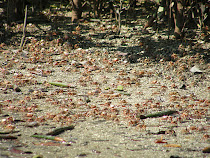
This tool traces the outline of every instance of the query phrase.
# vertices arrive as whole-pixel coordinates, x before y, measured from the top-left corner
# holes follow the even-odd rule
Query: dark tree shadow
[[[50,18],[45,15],[40,13],[32,16],[28,18],[27,22],[35,25],[39,30],[42,34],[37,34],[29,32],[26,32],[26,37],[32,36],[40,40],[44,39],[50,41],[57,39],[61,39],[61,45],[65,43],[69,44],[74,50],[76,44],[79,48],[87,49],[91,47],[106,48],[111,51],[119,51],[127,54],[126,57],[130,63],[138,62],[138,58],[149,58],[158,63],[160,60],[167,61],[173,61],[177,60],[173,56],[174,53],[180,57],[186,56],[184,55],[188,54],[193,55],[200,53],[203,57],[206,62],[209,62],[209,50],[196,45],[196,30],[194,29],[188,30],[189,36],[185,40],[169,39],[164,39],[160,37],[156,40],[152,39],[153,34],[147,33],[141,33],[141,30],[135,30],[139,33],[138,37],[142,42],[144,46],[133,46],[131,47],[125,44],[117,48],[108,42],[104,42],[100,43],[96,40],[105,39],[111,40],[117,38],[124,40],[124,35],[119,35],[113,31],[94,31],[87,36],[87,34],[92,28],[88,27],[84,22],[91,22],[90,17],[83,19],[79,24],[75,23],[71,23],[71,18],[61,15],[53,14]],[[1,33],[3,30],[3,36],[1,36],[0,42],[4,42],[9,44],[11,41],[10,39],[15,36],[21,36],[22,32],[13,33],[5,31],[2,28]],[[153,26],[153,29],[158,29],[163,34],[167,35],[169,33],[165,31],[168,26],[163,23],[158,23],[158,25]],[[135,13],[136,13],[134,19],[146,18],[146,13],[140,8],[138,8]],[[122,14],[122,24],[125,25],[126,18],[126,12]],[[49,32],[41,28],[40,25],[50,26]],[[190,47],[190,51],[187,52],[179,46],[182,45],[185,47]],[[131,23],[127,23],[126,25],[131,28],[134,28],[136,24]],[[52,13],[58,11],[54,8],[50,10]],[[209,42],[209,36],[206,36],[205,42]],[[125,38],[130,38],[136,35],[132,35]],[[99,19],[98,24],[100,25],[101,21]],[[113,19],[109,20],[115,23]],[[61,7],[60,11],[64,9]],[[91,39],[94,37],[95,41]],[[0,21],[0,27],[2,24]],[[17,39],[20,40],[21,38]]]

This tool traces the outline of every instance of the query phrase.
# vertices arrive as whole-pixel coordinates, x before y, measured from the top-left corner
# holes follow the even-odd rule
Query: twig
[[[27,14],[27,6],[26,4],[25,11],[24,24],[23,29],[23,33],[21,41],[20,47],[21,51],[24,45],[25,33],[26,24]]]
[[[73,86],[71,86],[71,85],[59,82],[49,82],[49,84],[56,86],[62,87],[66,87],[69,88],[67,87],[73,88]]]
[[[120,0],[120,2],[119,9],[118,7],[115,11],[116,19],[116,24],[118,21],[118,28],[117,33],[119,36],[121,29],[121,20],[122,6],[122,1]]]
[[[0,141],[2,139],[17,139],[17,137],[16,136],[8,135],[1,135],[0,137]]]
[[[119,12],[118,17],[119,15],[118,20],[118,34],[120,34],[121,30],[121,17],[122,5],[122,1],[120,0],[120,5]]]
[[[54,130],[46,134],[47,135],[55,136],[60,134],[66,131],[67,130],[73,130],[74,128],[73,124],[72,126],[63,127],[59,128],[57,128]]]
[[[44,135],[35,134],[30,136],[32,137],[44,139],[53,140],[63,142],[64,142],[66,141],[62,139],[62,138],[54,136]]]
[[[141,119],[152,118],[157,117],[161,117],[167,115],[171,115],[175,113],[178,113],[178,111],[172,110],[166,110],[168,111],[163,111],[150,114],[146,115],[141,115],[136,117],[139,117]]]

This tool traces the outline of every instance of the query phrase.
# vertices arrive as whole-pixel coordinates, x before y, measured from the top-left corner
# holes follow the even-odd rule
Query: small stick
[[[16,136],[6,135],[0,135],[0,140],[3,139],[17,139],[17,137]]]
[[[25,33],[26,26],[27,12],[27,6],[26,4],[25,11],[24,24],[23,29],[23,33],[21,41],[20,47],[21,51],[24,45]]]
[[[74,128],[74,126],[66,126],[68,127],[64,127],[58,128],[46,134],[47,135],[55,136],[60,134],[66,131],[67,130],[73,130]]]
[[[166,110],[168,111],[163,111],[150,114],[146,115],[143,115],[137,116],[138,118],[143,119],[149,118],[160,117],[167,115],[171,115],[175,113],[179,113],[177,111],[173,110]]]
[[[118,28],[119,26],[118,30],[118,34],[120,34],[121,30],[121,15],[122,5],[122,1],[120,0],[120,6],[118,16],[119,16],[118,19]]]
[[[33,134],[35,135],[31,135],[31,137],[39,138],[44,139],[52,140],[64,142],[66,141],[62,139],[62,138],[54,136],[51,136],[47,135],[49,136],[45,135]]]
[[[62,87],[66,87],[69,88],[67,87],[73,88],[73,86],[71,86],[71,85],[59,82],[47,82],[50,84],[56,86]]]

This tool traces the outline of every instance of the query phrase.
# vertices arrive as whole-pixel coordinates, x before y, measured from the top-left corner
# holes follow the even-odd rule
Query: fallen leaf
[[[210,153],[210,147],[207,147],[203,149],[202,152],[205,153]]]
[[[167,143],[167,142],[160,139],[159,139],[154,142],[156,143]]]
[[[202,72],[197,66],[193,66],[190,70],[191,72],[196,73],[202,73]]]
[[[123,91],[123,86],[122,85],[118,85],[116,89],[116,90],[121,91]]]
[[[157,143],[168,143],[165,141],[163,141],[163,136],[160,136],[162,137],[154,142]]]
[[[17,154],[24,154],[24,151],[22,150],[20,150],[14,147],[12,147],[8,150],[11,152]]]
[[[166,147],[171,147],[180,148],[182,146],[178,144],[167,144],[163,146]]]

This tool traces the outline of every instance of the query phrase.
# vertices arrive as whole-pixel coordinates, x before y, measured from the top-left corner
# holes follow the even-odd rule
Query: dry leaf
[[[180,148],[182,146],[178,144],[167,144],[163,146],[166,147],[171,147]]]
[[[202,73],[202,72],[197,66],[193,66],[190,70],[191,72],[196,73]]]

